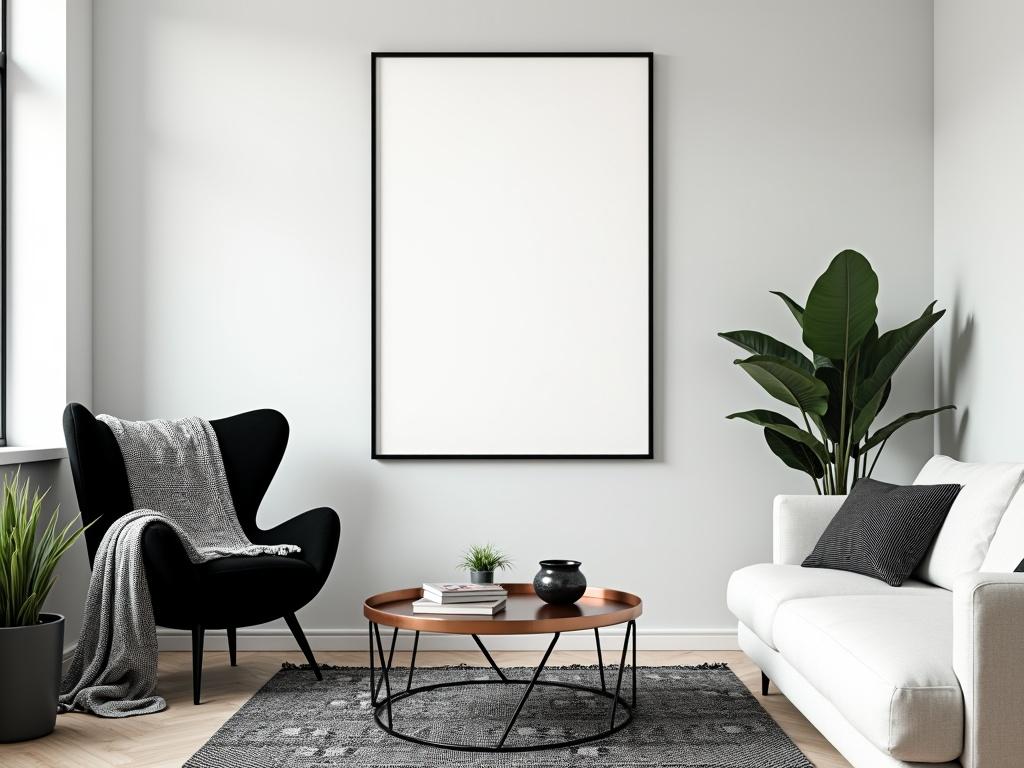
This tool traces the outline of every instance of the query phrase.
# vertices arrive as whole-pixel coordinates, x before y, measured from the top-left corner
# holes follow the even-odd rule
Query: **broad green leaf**
[[[814,366],[808,358],[798,350],[761,332],[746,330],[719,333],[718,335],[745,350],[755,355],[770,356],[778,357],[792,362],[810,374],[814,374]]]
[[[877,323],[872,325],[865,337],[862,341],[858,351],[857,381],[859,382],[865,378],[873,367],[874,356],[877,352],[877,346],[879,335]]]
[[[856,405],[861,408],[877,395],[878,391],[884,388],[898,368],[920,341],[943,315],[945,309],[938,312],[928,312],[915,320],[902,327],[889,332],[880,337],[876,345],[878,359],[871,371],[858,385],[856,393]]]
[[[812,451],[806,446],[769,428],[764,428],[763,433],[767,444],[774,454],[780,458],[787,466],[804,472],[815,478],[821,478],[824,474],[824,470]]]
[[[864,378],[877,367],[879,363],[897,344],[902,334],[908,326],[912,325],[914,321],[906,326],[895,329],[879,336],[867,349],[868,353],[864,360]],[[937,301],[932,301],[915,320],[921,320],[933,315]]]
[[[879,390],[875,397],[870,400],[863,408],[856,412],[852,427],[851,439],[851,443],[855,445],[866,435],[871,425],[878,414],[885,391],[885,388]]]
[[[798,323],[802,328],[803,324],[804,308],[783,292],[777,291],[771,291],[772,294],[780,297]]]
[[[726,416],[727,419],[741,419],[762,427],[770,425],[784,425],[798,428],[795,422],[783,415],[767,409],[753,409],[746,411],[733,413]]]
[[[842,372],[839,368],[833,367],[820,367],[815,372],[815,377],[824,383],[828,390],[828,399],[827,410],[821,418],[821,424],[830,441],[838,442],[841,422],[841,413],[843,405],[842,396]]]
[[[892,388],[892,381],[891,378],[884,389],[882,397],[879,408],[879,413],[884,408],[888,401]]]
[[[727,416],[728,419],[742,419],[776,432],[809,448],[822,464],[829,464],[829,455],[823,443],[807,431],[796,426],[789,420],[774,412],[761,409],[747,411],[734,413]]]
[[[812,287],[803,316],[803,341],[810,349],[835,361],[848,361],[857,347],[869,332],[877,317],[878,278],[865,257],[855,251],[845,250],[838,254]]]
[[[957,408],[953,405],[947,405],[940,407],[906,414],[875,431],[868,440],[855,450],[855,455],[872,449],[886,440],[899,429],[909,423],[935,414],[944,411]]]
[[[756,355],[743,360],[733,361],[742,368],[771,395],[781,401],[807,412],[823,415],[827,407],[828,390],[825,384],[796,365],[784,359],[766,356]]]

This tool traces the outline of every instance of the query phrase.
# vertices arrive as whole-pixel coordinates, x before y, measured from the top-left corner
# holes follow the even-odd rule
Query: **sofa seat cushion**
[[[774,625],[775,644],[788,663],[838,709],[856,729],[881,750],[899,760],[921,762],[953,761],[962,753],[964,714],[962,693],[952,665],[952,594],[943,590],[917,593],[813,598],[788,601],[779,608]]]
[[[910,579],[900,587],[892,587],[874,578],[845,571],[810,568],[786,564],[755,564],[734,572],[730,578],[727,590],[727,603],[730,611],[768,646],[777,649],[772,636],[777,609],[788,600],[839,595],[877,595],[923,593],[943,590]]]
[[[260,555],[217,558],[198,565],[199,615],[209,626],[244,626],[273,620],[280,617],[283,611],[292,610],[306,603],[316,594],[319,584],[314,567],[299,555],[288,556]]]

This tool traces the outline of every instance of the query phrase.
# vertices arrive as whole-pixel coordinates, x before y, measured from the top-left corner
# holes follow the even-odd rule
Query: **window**
[[[7,0],[0,0],[0,446],[6,446],[6,365],[7,309],[6,305],[7,285],[7,66]]]

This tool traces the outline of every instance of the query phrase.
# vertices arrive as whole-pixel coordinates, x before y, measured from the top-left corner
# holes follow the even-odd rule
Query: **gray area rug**
[[[559,768],[563,766],[718,768],[809,768],[813,767],[732,672],[723,665],[700,667],[638,667],[638,700],[633,722],[609,738],[565,749],[501,754],[464,752],[421,746],[387,735],[374,723],[369,700],[369,669],[324,667],[324,682],[317,682],[308,670],[285,667],[260,690],[185,764],[189,768],[224,768],[228,766],[274,766],[378,768],[453,768],[486,766],[490,768]],[[464,686],[421,694],[395,703],[393,713],[396,729],[434,740],[459,743],[497,739],[520,698],[524,686]],[[507,743],[567,740],[606,728],[610,701],[579,690],[536,687]],[[489,668],[448,667],[416,669],[414,685],[465,679],[494,679]],[[598,667],[546,668],[542,678],[600,687]],[[408,669],[394,668],[391,680],[404,690]],[[508,677],[530,679],[531,669],[507,668]],[[622,686],[628,701],[628,668]],[[614,669],[606,669],[613,685]]]

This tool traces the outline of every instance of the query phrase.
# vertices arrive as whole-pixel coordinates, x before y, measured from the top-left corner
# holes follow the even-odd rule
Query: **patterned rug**
[[[369,670],[365,668],[324,668],[324,682],[317,682],[308,671],[284,665],[186,764],[186,768],[224,768],[236,766],[323,768],[330,765],[363,768],[559,768],[566,766],[677,768],[809,768],[813,767],[725,664],[697,667],[638,667],[638,706],[631,724],[606,739],[563,749],[502,754],[465,752],[421,746],[387,735],[374,723],[369,701]],[[457,743],[497,741],[520,698],[525,686],[471,685],[433,691],[394,703],[393,716],[396,729],[432,740]],[[568,740],[607,728],[610,700],[586,692],[554,687],[537,687],[531,695],[506,744]],[[416,669],[414,685],[466,679],[494,679],[489,668],[448,667]],[[599,668],[574,666],[546,668],[542,678],[600,687]],[[404,690],[408,669],[394,668],[391,682]],[[505,670],[509,677],[530,679],[531,669],[513,668]],[[629,701],[628,668],[623,680],[623,696]],[[614,669],[605,671],[614,686]]]

